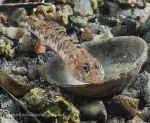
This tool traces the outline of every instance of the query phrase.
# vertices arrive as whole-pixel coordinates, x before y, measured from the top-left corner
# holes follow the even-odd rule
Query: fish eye
[[[86,73],[89,72],[89,66],[86,62],[83,66],[84,73],[85,71]]]

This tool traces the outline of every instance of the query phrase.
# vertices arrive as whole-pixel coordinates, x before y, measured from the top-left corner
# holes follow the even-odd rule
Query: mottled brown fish
[[[26,16],[24,17],[20,17],[17,21],[19,25],[19,26],[23,27],[27,29],[40,39],[42,41],[41,43],[45,46],[50,48],[56,52],[62,59],[70,72],[74,78],[83,82],[92,83],[97,83],[102,81],[104,77],[104,70],[100,62],[95,58],[86,50],[85,49],[76,47],[76,46],[73,42],[74,39],[67,35],[65,27],[64,27],[57,23],[52,21],[47,22],[34,16]]]

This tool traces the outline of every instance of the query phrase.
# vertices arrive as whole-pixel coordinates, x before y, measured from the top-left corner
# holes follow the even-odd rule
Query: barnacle
[[[12,48],[13,44],[13,42],[7,38],[5,37],[0,37],[0,53],[6,56],[10,56],[11,58],[14,54],[14,49]]]
[[[34,112],[38,111],[38,112],[42,113],[42,116],[48,118],[52,120],[54,120],[56,119],[62,123],[79,123],[80,121],[78,108],[77,110],[72,103],[67,100],[58,93],[59,94],[53,94],[53,91],[50,90],[52,89],[46,90],[39,88],[34,88],[30,90],[30,92],[25,95],[23,99],[27,105],[30,110]]]
[[[121,108],[126,114],[127,112],[127,114],[129,117],[140,116],[142,115],[142,110],[141,112],[138,108],[139,103],[139,99],[133,98],[126,96],[122,95],[118,95],[118,96],[113,97],[113,100],[115,104],[119,106],[119,108]]]

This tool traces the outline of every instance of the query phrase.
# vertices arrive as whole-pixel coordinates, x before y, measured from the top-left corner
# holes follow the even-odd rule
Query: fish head
[[[76,78],[77,80],[88,83],[100,83],[104,78],[104,70],[101,63],[86,50],[82,48],[79,48],[79,49],[72,53],[71,54],[69,57],[68,62],[69,60],[69,69],[71,70],[72,76]]]

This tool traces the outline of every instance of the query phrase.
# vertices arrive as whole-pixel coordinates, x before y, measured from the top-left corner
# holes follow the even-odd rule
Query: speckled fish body
[[[69,70],[74,77],[79,80],[84,82],[91,83],[97,83],[102,81],[104,77],[104,70],[100,62],[95,58],[86,50],[85,49],[76,47],[74,43],[73,42],[74,39],[69,36],[67,36],[65,27],[64,27],[53,21],[47,22],[38,18],[34,16],[28,16],[25,18],[19,19],[18,22],[19,26],[21,26],[27,29],[40,39],[42,44],[45,46],[50,48],[56,52],[62,59],[66,65],[67,67],[68,65]]]

